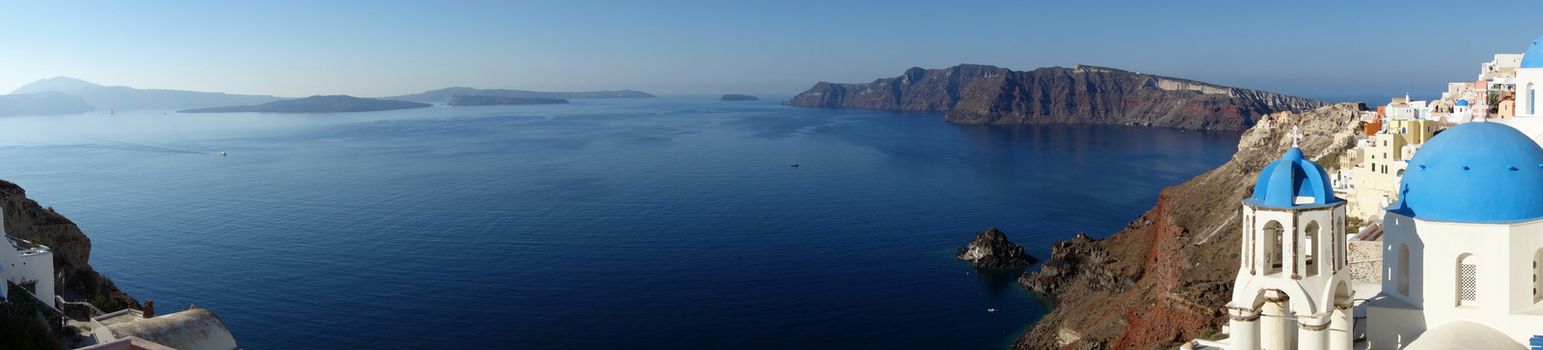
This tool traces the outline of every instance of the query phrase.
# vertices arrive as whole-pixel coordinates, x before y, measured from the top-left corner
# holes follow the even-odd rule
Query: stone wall
[[[1381,251],[1383,241],[1350,241],[1347,253],[1348,266],[1352,281],[1368,283],[1380,283],[1382,279],[1382,260],[1383,256]]]

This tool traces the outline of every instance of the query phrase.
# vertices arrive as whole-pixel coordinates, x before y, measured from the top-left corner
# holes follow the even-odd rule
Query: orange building
[[[1363,124],[1363,136],[1369,137],[1374,135],[1382,129],[1382,119],[1380,116],[1382,106],[1379,106],[1379,116],[1372,121]]]

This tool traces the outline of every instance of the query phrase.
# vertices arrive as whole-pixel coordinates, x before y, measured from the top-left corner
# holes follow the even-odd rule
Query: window
[[[1406,244],[1400,244],[1397,253],[1397,262],[1394,273],[1398,292],[1405,296],[1409,296],[1409,251]]]
[[[1320,256],[1319,227],[1317,221],[1313,221],[1308,224],[1304,230],[1306,242],[1307,252],[1305,258],[1306,276],[1317,276],[1319,267],[1318,258]]]
[[[1543,281],[1539,278],[1543,273],[1543,260],[1543,249],[1539,249],[1535,254],[1532,264],[1532,294],[1534,303],[1543,302],[1543,294],[1539,293],[1540,289],[1543,289]]]
[[[1457,305],[1472,305],[1477,299],[1477,268],[1476,261],[1471,254],[1463,254],[1458,260],[1457,292],[1458,296]]]
[[[1282,272],[1283,262],[1283,225],[1276,221],[1272,220],[1265,224],[1262,231],[1263,237],[1263,242],[1266,255],[1265,259],[1266,265],[1265,270],[1267,274],[1274,274]]]
[[[1243,252],[1240,253],[1240,258],[1242,266],[1250,271],[1251,274],[1256,273],[1252,264],[1253,260],[1252,252],[1255,250],[1251,248],[1253,243],[1252,238],[1253,234],[1241,234]],[[1244,213],[1242,227],[1247,228],[1251,227],[1253,219],[1251,215]]]

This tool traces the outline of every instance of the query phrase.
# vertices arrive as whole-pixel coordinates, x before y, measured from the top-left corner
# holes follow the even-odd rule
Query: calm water
[[[733,103],[683,97],[640,100],[582,100],[563,106],[452,107],[336,115],[184,115],[143,112],[0,120],[0,177],[21,184],[38,200],[77,221],[94,241],[92,264],[130,293],[170,310],[191,303],[210,308],[232,327],[238,341],[253,349],[454,347],[459,348],[794,348],[810,346],[872,348],[1000,348],[1043,314],[1045,308],[1005,276],[982,276],[950,256],[978,230],[994,224],[1042,258],[1051,243],[1079,231],[1106,236],[1152,205],[1159,190],[1224,162],[1234,150],[1237,134],[1117,127],[984,128],[948,125],[938,115],[792,108],[771,102]],[[226,159],[198,152],[228,151]]]

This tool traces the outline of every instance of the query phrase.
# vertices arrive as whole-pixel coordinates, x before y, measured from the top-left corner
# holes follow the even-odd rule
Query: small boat
[[[799,163],[795,162],[791,164],[790,167],[796,168],[800,166]]]
[[[988,308],[986,311],[990,313],[994,313],[998,311],[998,309],[994,308]]]
[[[212,152],[209,154],[222,157],[226,157],[227,156],[227,152],[222,152]]]

